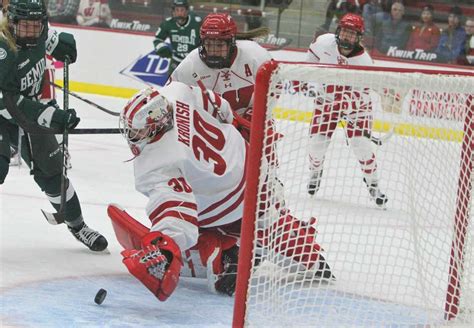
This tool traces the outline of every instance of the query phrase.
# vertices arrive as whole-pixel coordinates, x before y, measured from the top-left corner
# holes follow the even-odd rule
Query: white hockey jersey
[[[346,57],[339,52],[335,34],[329,33],[318,36],[316,40],[310,44],[306,57],[307,62],[326,64],[354,65],[365,66],[373,66],[373,61],[369,54],[364,50],[361,51],[350,57]]]
[[[230,68],[216,69],[211,69],[203,62],[199,56],[199,49],[193,50],[180,64],[172,74],[169,81],[179,81],[191,85],[197,85],[197,81],[201,80],[205,87],[214,91],[219,94],[228,101],[234,111],[243,116],[252,104],[252,100],[257,70],[263,63],[271,59],[270,54],[263,48],[254,41],[236,40],[237,49],[237,53],[232,63]]]
[[[330,64],[364,66],[373,66],[373,61],[369,54],[363,49],[348,57],[343,55],[339,52],[335,34],[329,33],[318,36],[316,40],[310,44],[306,57],[306,61],[315,63]],[[374,95],[370,95],[371,92],[365,88],[360,89],[343,87],[343,86],[324,85],[310,83],[305,87],[317,95],[317,99],[323,100],[327,103],[331,103],[345,99],[345,105],[341,107],[347,107],[346,114],[351,115],[360,110],[371,110]],[[346,92],[341,92],[342,88]]]
[[[100,24],[100,23],[110,25],[112,19],[111,12],[108,2],[108,0],[81,0],[79,6],[77,14],[76,19],[79,25],[84,26],[88,26]]]
[[[245,181],[246,143],[232,124],[233,116],[228,103],[216,94],[210,94],[216,104],[220,106],[220,113],[215,112],[206,95],[197,87],[191,87],[179,82],[173,82],[159,90],[173,105],[174,126],[158,140],[146,145],[142,152],[134,161],[134,168],[136,189],[149,198],[146,210],[152,224],[151,231],[161,231],[174,239],[183,251],[195,245],[198,237],[198,227],[210,227],[223,225],[239,220],[242,216]]]

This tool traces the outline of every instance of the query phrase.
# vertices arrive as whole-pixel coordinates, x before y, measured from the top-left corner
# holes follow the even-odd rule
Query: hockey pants
[[[38,135],[24,133],[21,138],[21,156],[30,169],[30,174],[32,174],[37,185],[44,191],[50,202],[56,210],[59,210],[60,204],[61,179],[62,171],[62,151],[56,139],[55,135],[50,134]],[[0,161],[6,158],[9,164],[11,152],[11,148],[18,149],[18,134],[19,126],[0,117]],[[66,214],[66,221],[73,226],[76,225],[74,221],[79,219],[82,220],[80,203],[72,185],[68,182]],[[0,183],[2,183],[8,173],[8,167],[0,166]]]

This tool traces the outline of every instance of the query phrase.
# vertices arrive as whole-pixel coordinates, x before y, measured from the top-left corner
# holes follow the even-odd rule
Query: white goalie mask
[[[122,134],[127,141],[132,152],[135,156],[139,155],[147,144],[154,141],[165,132],[169,130],[173,125],[172,106],[168,100],[155,89],[150,87],[139,92],[130,99],[122,111],[120,118],[119,124]]]

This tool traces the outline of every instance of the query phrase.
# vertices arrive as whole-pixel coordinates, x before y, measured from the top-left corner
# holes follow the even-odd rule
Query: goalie
[[[319,190],[323,173],[323,167],[325,156],[333,134],[340,120],[345,121],[347,137],[354,154],[359,162],[367,188],[371,197],[379,207],[384,207],[388,200],[385,194],[380,191],[378,182],[376,157],[372,147],[371,138],[372,118],[372,104],[370,90],[366,89],[357,90],[348,86],[328,85],[318,86],[314,93],[316,97],[316,107],[313,112],[313,116],[310,131],[310,144],[309,155],[311,175],[308,184],[308,194],[313,195]],[[311,43],[307,52],[306,62],[328,64],[372,66],[374,62],[360,43],[364,29],[364,22],[362,17],[354,14],[347,14],[340,20],[335,34],[328,33],[318,37]]]
[[[122,253],[123,261],[130,273],[143,283],[160,301],[165,301],[176,288],[181,271],[191,267],[189,259],[192,252],[197,252],[202,266],[206,267],[211,289],[230,295],[234,294],[236,279],[238,248],[245,184],[245,167],[247,160],[247,143],[234,126],[234,116],[227,101],[208,89],[206,94],[200,88],[188,86],[179,82],[173,82],[158,91],[152,88],[145,89],[133,97],[123,109],[120,119],[121,129],[134,155],[135,188],[149,198],[146,210],[152,225],[150,230],[115,205],[110,205],[108,211],[118,240],[125,249]],[[317,276],[331,279],[332,274],[321,253],[321,247],[315,242],[316,232],[315,228],[291,216],[287,210],[277,210],[272,226],[265,233],[269,235],[281,230],[282,243],[279,253],[301,264]],[[298,245],[297,250],[286,245]]]

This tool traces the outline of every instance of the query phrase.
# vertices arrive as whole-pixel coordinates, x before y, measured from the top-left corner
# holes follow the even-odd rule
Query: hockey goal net
[[[474,325],[474,291],[472,201],[474,130],[474,74],[434,71],[286,63],[271,61],[261,67],[257,76],[248,171],[237,286],[234,313],[234,326],[333,326],[385,326]],[[320,188],[314,196],[308,195],[307,186],[310,175],[308,154],[309,130],[314,108],[329,99],[327,86],[337,86],[349,95],[341,100],[358,105],[354,95],[358,91],[370,94],[373,137],[371,146],[376,158],[380,189],[389,200],[382,209],[371,198],[359,164],[351,149],[344,118],[336,129],[326,154]],[[325,279],[302,270],[300,264],[281,256],[282,239],[287,248],[296,244],[280,235],[281,231],[273,223],[282,215],[275,205],[283,202],[292,215],[315,227],[317,240],[335,279]],[[284,185],[280,191],[264,185],[277,179]],[[270,125],[283,136],[277,143],[268,130]],[[328,104],[326,111],[336,106]]]

